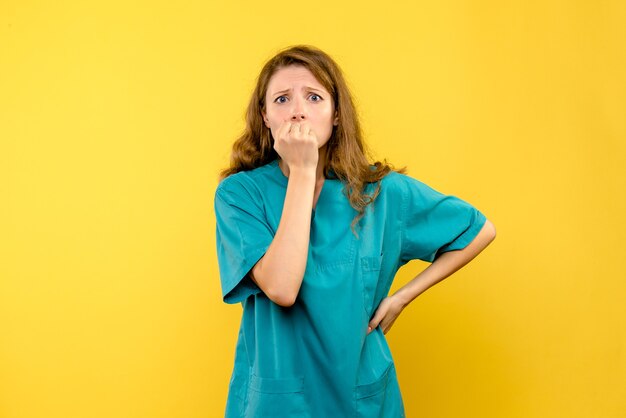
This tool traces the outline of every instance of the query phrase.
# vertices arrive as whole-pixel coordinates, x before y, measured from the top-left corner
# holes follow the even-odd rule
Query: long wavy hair
[[[300,65],[307,68],[332,96],[338,115],[338,125],[334,126],[326,148],[326,164],[323,171],[325,178],[337,178],[344,183],[344,193],[349,200],[351,206],[358,212],[351,224],[352,231],[358,237],[354,227],[364,215],[366,206],[373,202],[379,194],[381,185],[380,180],[391,171],[406,173],[406,166],[396,170],[388,161],[369,163],[372,159],[370,150],[364,142],[360,124],[352,96],[339,66],[328,54],[317,48],[309,45],[295,45],[280,51],[264,65],[259,75],[245,114],[246,124],[244,131],[234,142],[231,153],[230,166],[220,171],[219,181],[230,175],[262,166],[280,157],[273,147],[274,141],[270,129],[264,125],[262,114],[266,109],[265,96],[270,79],[279,69],[292,65]],[[364,192],[368,183],[379,183],[371,195]]]

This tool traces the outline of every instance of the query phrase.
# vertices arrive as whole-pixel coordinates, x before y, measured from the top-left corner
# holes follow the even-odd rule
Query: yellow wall
[[[409,417],[610,418],[626,417],[626,284],[624,270],[626,191],[626,7],[624,1],[495,1],[313,2],[104,1],[100,2],[3,0],[0,4],[0,188],[0,417],[5,418],[95,418],[222,417],[242,308],[222,303],[216,262],[213,200],[217,171],[226,164],[232,141],[242,128],[244,109],[262,64],[281,47],[306,42],[327,50],[342,65],[355,95],[369,143],[375,152],[438,190],[461,197],[480,208],[497,227],[498,237],[476,260],[414,300],[388,332]],[[398,272],[393,292],[427,265],[415,260]]]

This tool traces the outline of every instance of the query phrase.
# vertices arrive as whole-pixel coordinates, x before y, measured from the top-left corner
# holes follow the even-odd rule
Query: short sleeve
[[[423,261],[432,262],[444,252],[463,249],[471,242],[482,228],[486,221],[486,216],[469,203],[455,196],[443,194],[416,179],[403,174],[405,188],[402,207],[403,219],[401,258],[404,263],[414,259],[419,259]]]
[[[262,291],[254,281],[248,276],[248,272],[265,253],[273,239],[274,235],[266,220],[265,213],[259,199],[255,199],[237,180],[227,178],[222,181],[215,192],[214,206],[216,221],[216,244],[223,301],[230,304],[242,302],[250,296]]]

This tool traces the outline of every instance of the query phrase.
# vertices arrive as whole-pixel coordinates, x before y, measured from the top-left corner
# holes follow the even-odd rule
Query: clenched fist
[[[319,157],[319,142],[317,137],[307,121],[298,122],[288,121],[284,121],[280,126],[276,134],[274,144],[274,148],[279,155],[287,164],[291,168],[316,169]]]

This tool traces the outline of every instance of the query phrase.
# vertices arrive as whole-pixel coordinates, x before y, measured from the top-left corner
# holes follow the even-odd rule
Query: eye
[[[287,97],[283,95],[284,96],[280,96],[275,99],[274,102],[284,103],[284,101],[279,101],[279,99]]]
[[[315,101],[319,101],[323,100],[322,97],[316,94],[312,94],[312,96],[315,96],[319,98],[319,100],[313,100]]]

